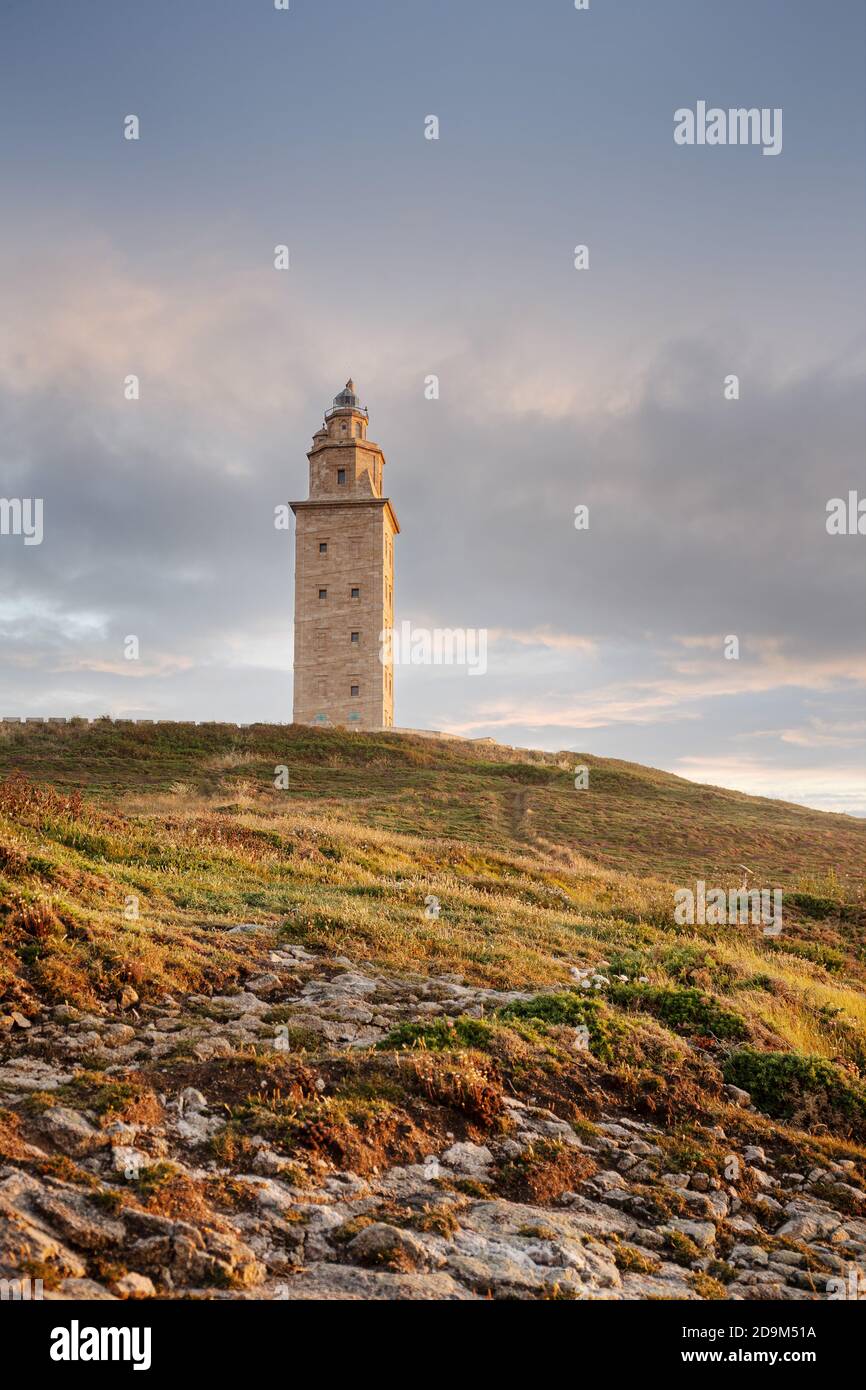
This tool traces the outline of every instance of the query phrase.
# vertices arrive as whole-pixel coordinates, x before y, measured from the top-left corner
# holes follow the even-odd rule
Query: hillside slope
[[[862,822],[694,785],[656,771],[589,757],[590,791],[574,791],[574,755],[524,754],[494,746],[276,727],[99,724],[1,727],[0,795],[0,1275],[41,1277],[63,1296],[240,1296],[304,1298],[833,1297],[830,1282],[866,1256],[866,972]],[[734,886],[744,857],[760,886],[784,887],[784,931],[772,939],[753,926],[679,925],[674,916],[674,890],[697,879]]]
[[[271,806],[296,803],[377,827],[497,847],[562,851],[590,857],[595,863],[632,872],[739,879],[739,864],[745,859],[757,875],[780,884],[833,870],[855,893],[866,885],[866,821],[688,781],[672,774],[621,761],[568,752],[553,754],[508,748],[483,741],[442,740],[394,734],[354,734],[301,727],[115,723],[0,724],[0,777],[18,768],[34,780],[60,787],[78,787],[115,805],[140,805],[142,798],[156,792],[188,793],[216,804],[271,795]],[[589,792],[575,792],[573,768],[581,763],[589,768]],[[289,788],[278,794],[272,792],[275,767],[289,768]]]

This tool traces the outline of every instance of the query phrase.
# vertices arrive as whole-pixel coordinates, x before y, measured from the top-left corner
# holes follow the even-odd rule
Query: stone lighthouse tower
[[[389,499],[383,495],[384,456],[378,445],[367,439],[368,411],[361,407],[352,379],[334,400],[312,442],[309,458],[309,498],[291,503],[296,519],[294,666],[294,722],[377,730],[393,725],[393,672],[390,643],[382,644],[379,635],[393,628],[393,541],[400,528]]]

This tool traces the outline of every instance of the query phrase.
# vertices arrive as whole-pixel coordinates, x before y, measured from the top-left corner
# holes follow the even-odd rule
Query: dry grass
[[[616,1065],[612,1093],[661,1117],[715,1102],[700,1069],[690,1072],[688,1036],[721,1060],[729,1042],[701,1034],[697,1019],[736,1015],[749,1042],[760,1049],[796,1051],[843,1063],[856,1074],[866,1059],[863,904],[854,866],[866,829],[858,822],[692,786],[653,770],[597,763],[592,818],[578,810],[567,773],[552,757],[380,736],[338,735],[291,729],[247,731],[161,726],[124,732],[110,726],[13,731],[6,727],[0,761],[27,760],[30,777],[0,787],[0,1010],[68,1000],[87,1007],[132,985],[147,1002],[178,991],[223,992],[242,979],[248,943],[224,929],[241,921],[268,924],[277,936],[403,972],[452,973],[476,983],[525,989],[572,985],[574,965],[648,980],[690,1007],[673,1021],[620,1009],[609,1008]],[[706,873],[706,863],[760,821],[759,853],[748,856],[780,871],[766,881],[799,888],[802,907],[786,905],[784,937],[772,942],[745,928],[678,927],[673,920],[673,889]],[[273,767],[280,761],[291,765],[291,791],[273,790]],[[469,1071],[452,1076],[456,1094],[475,1095]],[[626,868],[611,866],[611,826],[622,846]],[[833,970],[793,952],[820,948]],[[732,871],[709,880],[727,888],[737,881]],[[438,917],[424,911],[430,896],[439,900]],[[683,878],[670,873],[675,862],[687,865]]]

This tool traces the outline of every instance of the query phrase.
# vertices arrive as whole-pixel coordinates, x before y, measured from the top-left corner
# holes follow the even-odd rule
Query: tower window
[[[328,550],[328,543],[325,541],[320,541],[318,546],[319,554],[327,554]]]
[[[318,596],[320,600],[327,600],[327,588],[319,588],[318,592]]]
[[[346,468],[337,468],[337,481],[338,485],[345,485],[346,481]]]
[[[357,631],[351,631],[351,642],[354,644],[358,644],[360,640],[360,633]]]
[[[353,586],[350,591],[350,597],[353,599],[360,599],[360,587],[356,586]]]
[[[352,684],[350,687],[350,696],[354,698],[359,696],[360,692],[360,688],[358,684]]]

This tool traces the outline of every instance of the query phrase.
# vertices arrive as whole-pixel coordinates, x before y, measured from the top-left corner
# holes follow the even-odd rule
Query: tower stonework
[[[309,498],[291,503],[295,518],[294,723],[379,729],[393,726],[393,669],[389,642],[382,653],[381,634],[393,628],[393,577],[394,537],[400,529],[390,501],[383,493],[384,454],[377,444],[367,439],[368,417],[350,380],[336,398],[315,436],[309,454]]]

